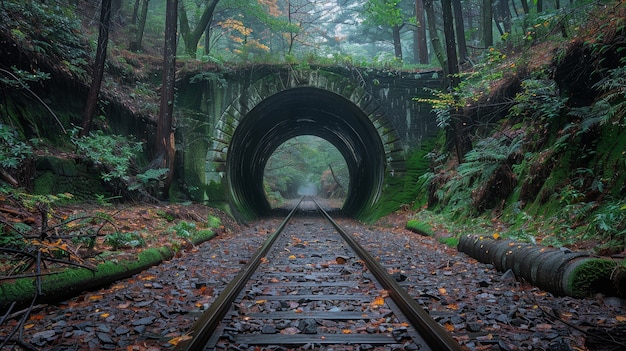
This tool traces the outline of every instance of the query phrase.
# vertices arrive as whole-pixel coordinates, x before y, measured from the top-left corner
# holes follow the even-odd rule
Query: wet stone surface
[[[622,322],[626,314],[623,300],[599,296],[583,299],[553,296],[474,260],[429,238],[397,228],[368,228],[350,220],[339,220],[368,249],[428,312],[468,350],[585,350],[585,330],[616,326]],[[214,300],[268,235],[280,224],[280,220],[260,219],[239,232],[223,234],[171,260],[128,279],[98,290],[88,292],[59,304],[38,307],[24,324],[22,339],[40,350],[155,350],[173,349],[173,343],[187,332],[195,320]],[[334,308],[345,313],[371,309],[372,295],[365,301],[349,301],[338,299],[331,304],[320,304],[304,299],[266,301],[258,304],[257,297],[296,293],[312,294],[329,293],[331,289],[320,284],[325,276],[305,277],[303,281],[286,276],[268,274],[262,278],[294,284],[285,291],[251,286],[247,293],[248,308],[280,311],[325,309],[329,313]],[[289,333],[338,331],[349,327],[336,321],[319,322],[313,318],[283,318],[264,328],[269,323],[236,322],[228,328],[254,330],[277,336]],[[334,246],[331,256],[324,252],[306,251],[309,256],[320,255],[319,272],[341,268],[346,276],[367,276],[356,260],[340,246]],[[350,331],[376,332],[375,328],[397,328],[396,334],[402,332],[395,321],[386,321],[385,308],[376,309],[382,322],[377,326],[357,323],[349,326]],[[298,268],[298,254],[292,253],[296,257],[284,265],[306,272],[305,268]],[[414,349],[415,345],[399,343],[384,349]],[[20,322],[15,318],[5,323],[1,335]],[[316,349],[357,350],[353,346],[316,347]],[[341,293],[353,293],[356,287],[343,287]],[[362,344],[359,350],[376,349],[374,345]],[[338,264],[337,257],[343,257],[345,262]],[[361,284],[370,284],[365,279]]]

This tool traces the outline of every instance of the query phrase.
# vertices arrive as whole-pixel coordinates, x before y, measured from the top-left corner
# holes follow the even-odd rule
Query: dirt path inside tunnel
[[[364,225],[349,219],[340,220],[387,269],[429,313],[468,350],[554,350],[585,349],[585,330],[592,328],[612,327],[626,320],[626,312],[621,300],[599,296],[586,299],[553,296],[502,273],[430,238],[404,230],[405,217],[398,215],[381,221],[385,226]],[[97,290],[90,291],[57,304],[38,306],[24,323],[22,340],[41,350],[159,350],[171,348],[182,338],[198,316],[210,305],[263,241],[280,223],[281,219],[259,219],[241,227],[232,224],[233,230],[226,230],[216,237],[202,244],[184,249],[174,258],[134,276]],[[5,335],[20,322],[18,314],[2,325],[0,335]]]

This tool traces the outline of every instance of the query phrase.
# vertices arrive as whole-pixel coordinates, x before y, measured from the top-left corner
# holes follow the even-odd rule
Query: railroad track
[[[189,332],[190,338],[179,342],[175,350],[239,350],[264,348],[269,349],[310,349],[320,346],[337,349],[349,345],[351,349],[368,349],[385,350],[402,349],[425,350],[461,350],[460,346],[387,272],[352,236],[347,233],[311,198],[303,198],[287,216],[278,228],[255,253],[247,264],[200,317]]]

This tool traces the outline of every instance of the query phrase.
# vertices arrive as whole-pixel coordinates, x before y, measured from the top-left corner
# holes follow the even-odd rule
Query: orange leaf
[[[103,296],[101,295],[91,295],[90,297],[89,295],[89,300],[98,300],[103,298]]]
[[[353,332],[349,329],[343,329],[342,332],[344,334],[350,334]]]
[[[451,332],[455,330],[454,326],[450,323],[446,323],[445,322],[444,327],[448,332]]]
[[[447,290],[444,288],[439,288],[438,290],[441,295],[445,295],[447,294]]]
[[[626,317],[624,316],[616,316],[615,319],[620,322],[624,322],[626,321]]]
[[[379,296],[378,296],[372,301],[372,305],[376,307],[381,306],[385,304],[385,301],[383,297]]]

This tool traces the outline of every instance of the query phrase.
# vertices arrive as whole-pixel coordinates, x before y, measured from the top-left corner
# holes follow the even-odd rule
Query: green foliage
[[[523,119],[539,119],[548,122],[553,119],[560,116],[567,100],[559,96],[557,84],[553,80],[541,79],[527,79],[521,82],[522,91],[515,96],[515,104],[509,109],[509,117]]]
[[[11,67],[11,72],[0,68],[0,83],[12,88],[20,89],[25,88],[29,88],[29,83],[35,83],[50,79],[50,74],[36,70],[32,72],[19,69],[16,66]]]
[[[26,243],[25,242],[22,235],[14,231],[11,231],[2,224],[0,224],[0,247],[11,248],[19,249],[24,247]]]
[[[599,237],[608,242],[618,251],[623,251],[626,243],[626,202],[622,201],[611,201],[598,208],[591,217],[591,222],[587,229],[587,237]]]
[[[195,236],[198,231],[197,227],[195,223],[185,221],[181,221],[175,225],[170,228],[169,231],[175,233],[179,237],[187,240],[191,240]]]
[[[221,226],[221,220],[220,218],[209,214],[207,220],[207,226],[210,228],[216,228],[220,226]]]
[[[519,153],[522,146],[522,142],[525,134],[521,133],[513,138],[502,136],[498,138],[492,137],[488,137],[480,140],[473,149],[465,155],[465,162],[459,165],[456,173],[451,174],[448,180],[440,189],[436,191],[435,195],[441,205],[445,207],[445,211],[452,213],[468,213],[472,211],[471,209],[478,210],[477,206],[472,201],[474,196],[478,195],[478,190],[486,184],[496,175],[496,171],[503,167],[511,168],[513,159],[512,155]]]
[[[453,247],[453,248],[458,246],[459,242],[460,241],[458,237],[442,237],[438,239],[438,243],[439,242],[448,246],[449,247]]]
[[[420,221],[416,219],[411,219],[407,221],[406,228],[407,229],[413,231],[413,232],[427,236],[433,236],[434,232],[431,227],[427,223]]]
[[[104,244],[112,247],[112,250],[116,251],[121,248],[131,248],[144,247],[146,244],[144,239],[140,233],[134,232],[116,232],[111,234],[107,234],[104,238]]]
[[[20,139],[16,131],[11,127],[0,123],[0,167],[6,169],[15,169],[19,168],[23,161],[33,156],[33,151],[31,147]]]
[[[159,216],[169,222],[172,222],[175,218],[173,215],[165,211],[161,210],[157,210],[156,213]]]
[[[143,173],[135,175],[135,181],[131,182],[128,187],[129,190],[136,190],[141,188],[150,190],[154,190],[158,187],[159,183],[163,178],[170,170],[167,168],[161,168],[159,169],[148,169]]]
[[[19,50],[25,50],[37,55],[46,55],[69,71],[74,73],[81,78],[86,78],[87,74],[84,68],[87,62],[87,54],[83,48],[80,36],[75,34],[82,32],[81,23],[77,16],[78,12],[73,4],[65,1],[61,3],[56,1],[51,2],[10,0],[0,1],[0,29],[11,34],[14,40],[22,44]],[[33,25],[23,25],[27,23]]]
[[[95,131],[84,137],[78,137],[78,129],[73,129],[71,139],[77,149],[78,153],[95,164],[95,166],[104,170],[101,176],[104,181],[110,182],[114,180],[126,179],[130,176],[131,170],[131,162],[135,156],[142,151],[142,143],[133,141],[130,137],[126,137],[117,135],[108,135],[101,131]],[[149,180],[156,174],[151,173],[145,178]]]

